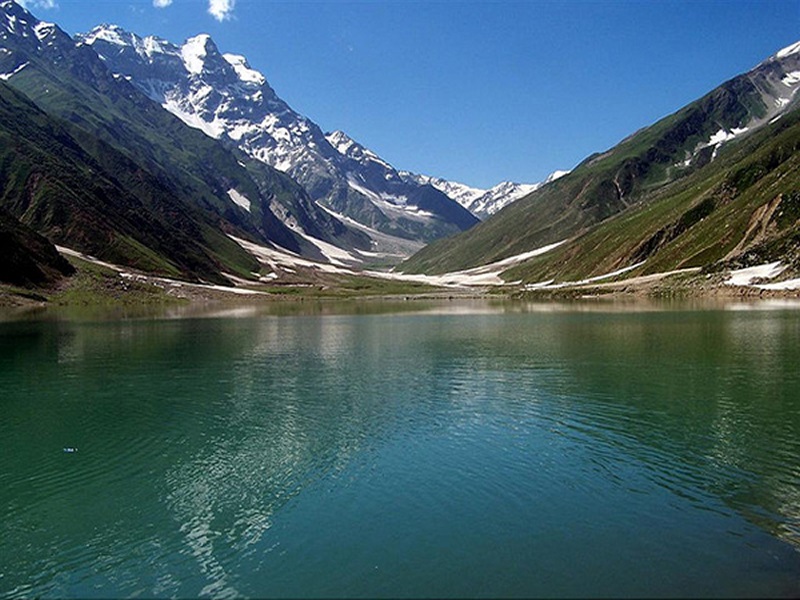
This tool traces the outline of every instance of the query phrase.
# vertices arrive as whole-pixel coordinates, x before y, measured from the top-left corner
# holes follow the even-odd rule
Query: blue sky
[[[634,131],[673,112],[728,79],[752,67],[781,48],[800,40],[800,0],[632,0],[427,1],[117,0],[26,0],[27,7],[41,19],[55,21],[73,35],[102,22],[114,23],[142,35],[158,35],[176,43],[201,32],[210,33],[222,51],[246,55],[252,67],[262,71],[278,95],[325,130],[341,129],[398,167],[486,188],[502,180],[535,183],[557,169],[569,169],[591,153],[609,148]]]

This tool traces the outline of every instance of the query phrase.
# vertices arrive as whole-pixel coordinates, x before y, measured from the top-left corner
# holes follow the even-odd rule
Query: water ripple
[[[4,544],[0,548],[0,596],[317,596],[546,595],[730,594],[743,590],[761,595],[795,589],[800,541],[800,382],[797,371],[800,328],[785,314],[751,314],[593,314],[386,315],[216,319],[91,325],[32,336],[0,370],[4,415],[1,426],[0,502]]]

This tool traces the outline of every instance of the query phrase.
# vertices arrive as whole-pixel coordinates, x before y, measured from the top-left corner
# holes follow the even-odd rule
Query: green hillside
[[[782,79],[787,69],[796,68],[797,57],[787,57],[784,63],[770,59],[752,71],[731,80],[681,110],[634,134],[610,150],[589,157],[568,175],[543,187],[509,206],[491,218],[463,234],[432,243],[400,266],[404,272],[440,273],[473,267],[516,255],[579,235],[620,213],[643,208],[671,193],[684,180],[701,181],[717,177],[720,158],[736,141],[727,141],[721,146],[712,142],[716,136],[758,128],[788,112],[798,103],[786,100]],[[754,133],[749,133],[740,139],[754,138]]]
[[[580,280],[642,263],[633,274],[648,274],[693,267],[743,266],[780,260],[800,269],[800,111],[794,111],[774,124],[723,149],[712,165],[652,193],[647,201],[632,207],[553,250],[504,272],[505,279],[529,282]]]
[[[196,208],[183,203],[160,181],[126,156],[103,142],[80,131],[74,136],[75,129],[50,117],[19,93],[0,83],[0,205],[53,242],[69,246],[107,260],[167,275],[180,275],[222,282],[221,268],[247,273],[257,267],[255,260],[221,232]],[[214,244],[203,244],[210,239]]]

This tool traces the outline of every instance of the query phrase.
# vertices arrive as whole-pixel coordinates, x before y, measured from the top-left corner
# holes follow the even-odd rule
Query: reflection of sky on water
[[[800,363],[800,324],[797,319],[770,319],[766,315],[761,318],[749,319],[731,319],[727,329],[734,352],[741,364],[736,384],[749,390],[750,414],[737,418],[732,410],[720,410],[720,418],[718,440],[727,460],[743,468],[748,468],[743,449],[752,446],[752,436],[763,436],[771,442],[768,446],[762,446],[751,452],[758,453],[758,461],[773,468],[759,469],[759,477],[763,478],[769,497],[756,501],[783,519],[770,526],[775,533],[800,548],[800,416],[800,387],[797,375],[797,367]],[[769,420],[769,424],[757,429],[758,417],[751,413],[770,412],[780,416]]]
[[[659,479],[666,485],[713,494],[748,519],[795,545],[800,545],[797,534],[800,514],[797,509],[800,480],[796,466],[800,460],[800,380],[796,365],[800,363],[800,327],[797,313],[737,312],[727,313],[659,314],[614,324],[578,325],[558,338],[576,381],[583,382],[579,389],[597,390],[599,402],[578,401],[571,407],[573,419],[578,418],[598,436],[656,467]],[[606,419],[603,414],[611,404],[628,408],[628,414]],[[584,361],[585,368],[574,367]]]
[[[268,535],[274,513],[304,489],[330,473],[345,469],[351,457],[362,450],[362,442],[381,437],[377,429],[391,426],[375,416],[375,407],[360,395],[366,393],[362,378],[375,376],[359,361],[360,374],[350,371],[347,362],[355,354],[372,357],[372,364],[380,361],[381,351],[368,336],[355,339],[354,320],[333,317],[307,320],[266,318],[253,320],[240,340],[238,356],[231,362],[230,385],[223,398],[216,400],[225,407],[215,412],[222,421],[204,424],[209,433],[204,443],[167,473],[167,502],[180,526],[188,549],[210,582],[200,594],[227,597],[241,595],[226,570],[235,554],[240,562],[253,552],[273,551],[279,542],[271,542]],[[324,390],[325,396],[309,394],[310,389]]]
[[[653,487],[702,509],[737,514],[797,546],[800,476],[798,465],[800,322],[794,313],[721,312],[710,314],[647,311],[631,315],[613,312],[522,312],[347,315],[221,318],[73,325],[38,331],[12,349],[0,347],[0,365],[16,364],[27,353],[40,367],[18,402],[6,404],[6,427],[23,428],[26,414],[38,403],[62,417],[57,426],[85,436],[73,441],[84,469],[37,489],[37,503],[56,514],[74,475],[95,491],[86,501],[99,526],[69,560],[90,565],[81,576],[62,574],[59,550],[75,539],[67,526],[38,541],[52,545],[51,561],[39,571],[52,577],[47,586],[16,591],[60,595],[75,588],[75,577],[114,589],[108,573],[113,570],[118,588],[147,595],[209,595],[225,597],[252,593],[242,574],[259,569],[287,548],[274,526],[299,506],[312,507],[322,488],[345,499],[347,485],[383,481],[371,468],[388,464],[411,482],[426,467],[432,487],[402,500],[447,522],[448,512],[435,513],[437,502],[452,513],[472,514],[457,501],[469,487],[475,502],[490,507],[501,498],[518,510],[544,500],[525,495],[533,489],[543,497],[571,488],[574,497],[555,501],[583,510],[576,502],[599,486],[613,497],[654,494]],[[19,507],[6,521],[23,531],[38,513]],[[150,566],[151,581],[136,583],[136,559],[119,560],[125,553]],[[387,458],[397,449],[430,464],[403,464],[402,457]],[[451,485],[450,506],[430,492]],[[500,488],[482,473],[508,473]],[[62,435],[52,423],[37,438]],[[116,507],[131,502],[125,494],[139,499],[121,514]],[[5,479],[16,490],[31,484]]]

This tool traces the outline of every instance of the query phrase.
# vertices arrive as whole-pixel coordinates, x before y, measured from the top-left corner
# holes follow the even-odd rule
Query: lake
[[[212,313],[115,318],[17,315],[0,323],[0,597],[443,597],[800,596],[800,310],[796,305],[766,304],[705,307],[593,304],[545,305],[474,301],[392,303],[355,303],[343,309],[320,304],[276,311],[245,307]]]

